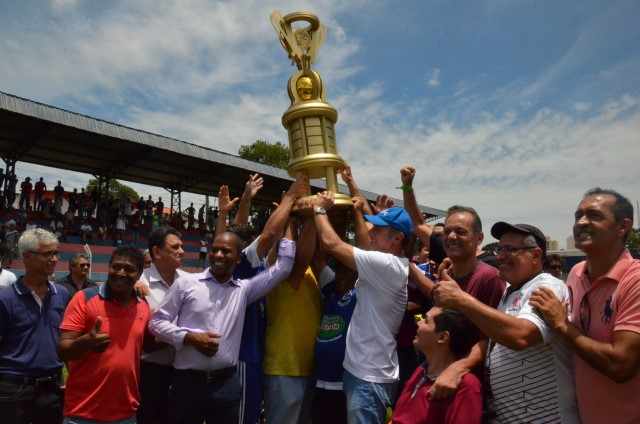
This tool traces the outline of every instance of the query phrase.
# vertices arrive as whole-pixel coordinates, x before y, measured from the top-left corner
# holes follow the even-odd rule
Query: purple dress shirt
[[[174,365],[175,369],[215,370],[237,365],[246,306],[265,295],[280,282],[288,277],[293,266],[295,255],[295,242],[283,238],[279,245],[278,256],[275,264],[263,272],[250,279],[231,279],[223,283],[216,281],[209,269],[201,273],[184,275],[175,281],[161,302],[153,312],[149,326],[150,332],[162,340],[175,346],[177,350]],[[207,357],[191,346],[184,346],[183,341],[187,332],[211,332],[220,334],[218,352],[212,357]]]

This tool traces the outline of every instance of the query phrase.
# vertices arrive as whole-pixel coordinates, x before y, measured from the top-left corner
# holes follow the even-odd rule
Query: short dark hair
[[[236,239],[236,246],[237,252],[240,256],[242,253],[242,241],[241,237],[237,234],[233,232],[229,231],[225,231],[214,238],[214,243],[216,238],[227,235],[231,235],[232,237]]]
[[[137,267],[140,275],[144,269],[144,255],[139,248],[131,245],[125,245],[119,247],[114,250],[111,257],[109,261],[110,266],[116,257],[122,257],[127,259],[134,263]]]
[[[544,268],[547,268],[552,261],[559,261],[563,266],[565,262],[563,258],[556,254],[551,254],[547,256],[544,262]]]
[[[149,234],[148,243],[148,248],[152,261],[154,258],[153,247],[157,247],[162,248],[165,246],[166,240],[168,236],[173,235],[180,237],[180,233],[175,229],[171,227],[167,226],[163,226],[158,228],[154,230]]]
[[[253,240],[256,236],[256,231],[250,225],[246,224],[230,224],[226,229],[227,232],[233,233],[240,237],[243,242],[249,242]]]
[[[444,227],[444,223],[436,223],[435,225],[434,223],[434,228],[437,227]]]
[[[436,315],[433,319],[435,324],[435,329],[437,332],[444,331],[448,331],[450,336],[450,349],[454,356],[458,359],[462,358],[468,354],[472,346],[470,342],[474,327],[470,320],[463,314],[457,310],[449,309],[443,309],[440,314]]]
[[[615,202],[611,209],[617,223],[625,219],[630,219],[633,225],[633,207],[629,199],[616,191],[611,189],[603,189],[598,186],[587,191],[584,196],[585,197],[596,195],[609,195],[615,197]]]
[[[447,211],[447,218],[455,213],[468,213],[472,215],[473,219],[472,227],[475,233],[479,233],[482,232],[482,225],[481,220],[476,210],[470,207],[458,205],[455,205],[450,207]]]

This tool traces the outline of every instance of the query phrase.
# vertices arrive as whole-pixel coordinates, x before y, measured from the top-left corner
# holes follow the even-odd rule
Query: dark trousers
[[[205,372],[193,370],[175,370],[172,379],[170,406],[172,424],[201,424],[205,422],[209,424],[222,424],[237,423],[239,419],[239,412],[242,389],[238,375],[234,368],[223,372],[209,375]]]
[[[59,380],[52,380],[44,382],[38,382],[33,379],[25,379],[21,382],[18,377],[0,376],[0,421],[4,424],[62,424],[63,415],[64,392],[60,388]]]
[[[312,423],[317,424],[331,423],[334,424],[347,424],[347,417],[346,396],[342,390],[329,390],[316,387],[312,407]]]
[[[140,394],[140,405],[137,411],[137,420],[138,424],[170,424],[170,418],[169,411],[170,390],[173,371],[173,367],[160,365],[142,360],[140,363],[140,382],[139,386]]]

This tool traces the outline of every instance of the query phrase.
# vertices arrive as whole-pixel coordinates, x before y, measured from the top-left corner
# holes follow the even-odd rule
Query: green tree
[[[626,244],[630,251],[636,255],[640,255],[640,228],[633,228],[629,231],[627,239]]]
[[[280,168],[286,169],[290,158],[289,148],[280,142],[270,143],[264,140],[258,140],[249,145],[242,145],[237,153],[241,158]]]
[[[112,178],[109,181],[109,196],[117,198],[122,194],[124,194],[128,197],[134,201],[140,198],[139,197],[138,193],[132,188]],[[93,189],[98,187],[98,179],[89,179],[86,190],[87,192],[91,192]]]

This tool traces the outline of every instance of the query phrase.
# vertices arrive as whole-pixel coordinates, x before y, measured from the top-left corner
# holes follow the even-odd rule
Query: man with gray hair
[[[545,235],[533,225],[498,222],[491,229],[492,236],[498,240],[497,257],[501,279],[508,283],[497,310],[482,303],[462,290],[445,270],[434,290],[434,298],[439,306],[458,310],[467,316],[490,340],[485,364],[489,417],[501,422],[548,422],[579,423],[573,378],[572,358],[568,347],[555,333],[529,301],[533,291],[543,286],[565,301],[569,300],[569,294],[564,282],[542,271],[546,249]]]
[[[69,268],[70,272],[67,276],[57,279],[56,283],[65,287],[68,291],[68,302],[79,291],[87,288],[96,286],[96,283],[88,277],[90,266],[89,258],[86,253],[78,252],[73,255],[69,260]]]
[[[60,285],[48,282],[47,276],[53,272],[58,261],[57,240],[52,233],[43,229],[36,229],[24,231],[18,242],[19,251],[25,266],[25,274],[7,289],[0,292],[0,414],[3,423],[62,423],[63,392],[60,388],[62,363],[57,354],[56,347],[59,337],[59,328],[67,302],[68,290]]]
[[[143,352],[140,367],[140,406],[137,412],[137,421],[141,424],[160,424],[169,422],[169,398],[172,374],[174,369],[172,365],[175,358],[176,348],[170,344],[152,352]],[[148,243],[149,247],[148,251],[152,262],[143,272],[139,280],[147,286],[149,292],[146,299],[152,311],[156,309],[176,279],[187,274],[187,273],[179,269],[183,264],[184,251],[179,232],[173,228],[165,226],[153,230],[149,235]]]

